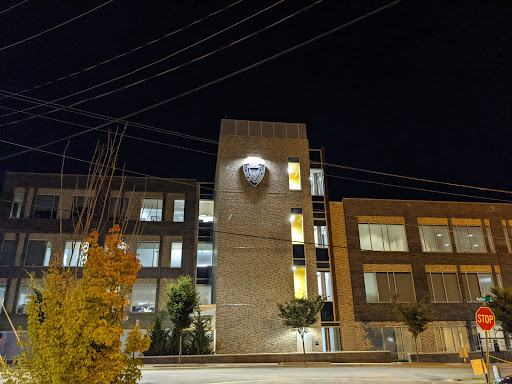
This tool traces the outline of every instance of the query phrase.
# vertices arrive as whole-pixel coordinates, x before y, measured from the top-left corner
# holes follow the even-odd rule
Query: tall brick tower
[[[277,304],[305,294],[310,297],[318,296],[317,267],[315,253],[314,225],[310,178],[309,145],[304,124],[296,124],[232,120],[224,119],[221,124],[215,185],[216,195],[214,230],[216,235],[214,264],[217,353],[264,353],[295,352],[299,351],[296,334],[283,326],[279,317]],[[319,323],[316,328],[312,329],[305,350],[322,351],[322,338]]]

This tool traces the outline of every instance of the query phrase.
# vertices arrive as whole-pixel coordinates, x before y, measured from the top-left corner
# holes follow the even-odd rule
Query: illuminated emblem
[[[243,171],[246,178],[252,186],[256,187],[262,180],[265,174],[265,166],[263,160],[260,158],[248,157],[245,161],[243,165]]]

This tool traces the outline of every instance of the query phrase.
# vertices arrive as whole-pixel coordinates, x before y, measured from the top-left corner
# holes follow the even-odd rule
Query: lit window
[[[300,166],[299,162],[299,158],[289,158],[288,161],[289,186],[290,191],[291,190],[300,190],[301,188]]]
[[[140,221],[162,221],[163,199],[142,199],[142,205],[140,215]]]
[[[212,200],[200,200],[199,205],[199,222],[213,222],[214,208],[214,201]]]
[[[59,203],[59,195],[38,195],[36,201],[34,209],[34,218],[50,218],[54,219],[57,218],[57,214]]]
[[[26,313],[26,305],[30,302],[30,298],[29,298],[33,293],[32,289],[29,288],[29,286],[23,285],[21,286],[20,286],[18,303],[17,308],[17,313]]]
[[[324,182],[323,173],[322,169],[311,169],[310,171],[311,193],[313,195],[320,196],[324,195]]]
[[[51,253],[51,242],[44,240],[29,240],[26,253],[25,264],[27,266],[48,266],[49,264]]]
[[[477,301],[477,297],[483,297],[491,294],[491,288],[494,287],[491,273],[463,273],[463,282],[466,296],[470,302]]]
[[[173,268],[181,268],[182,260],[182,242],[172,242],[171,251],[171,256],[170,267]]]
[[[320,248],[326,248],[328,245],[328,240],[327,227],[323,225],[321,226],[314,226],[314,231],[315,247]]]
[[[419,225],[419,229],[421,241],[423,252],[452,252],[451,244],[448,227],[445,225]]]
[[[487,253],[482,230],[481,226],[453,226],[454,235],[457,252],[462,253]]]
[[[323,352],[332,352],[341,351],[341,335],[339,327],[322,327],[322,332]]]
[[[0,285],[0,298],[2,302],[4,305],[5,307],[5,296],[7,285]],[[3,309],[1,305],[0,306],[0,314],[3,310]]]
[[[184,222],[184,214],[185,204],[185,200],[181,199],[179,200],[175,200],[174,202],[174,206],[173,221],[176,222]]]
[[[428,273],[427,276],[430,295],[432,302],[461,302],[462,300],[458,281],[456,273]]]
[[[291,227],[291,231],[292,243],[295,244],[303,244],[304,242],[303,223],[303,214],[293,213],[290,216]]]
[[[212,266],[213,254],[213,244],[208,242],[198,242],[197,259],[197,267],[208,267]]]
[[[207,305],[211,304],[212,286],[210,285],[196,285],[196,290],[198,294],[199,298],[199,305]]]
[[[138,242],[137,253],[138,257],[143,268],[144,267],[158,267],[159,250],[160,242]]]
[[[86,242],[83,243],[79,241],[66,241],[64,253],[63,265],[66,267],[70,266],[73,267],[81,267],[85,263],[89,244]]]
[[[17,246],[17,241],[15,240],[3,240],[0,251],[0,265],[12,265],[14,262],[16,256]]]
[[[461,341],[467,340],[467,335],[465,327],[453,326],[433,326],[434,330],[438,352],[458,352],[460,348],[464,347],[468,348],[468,345],[461,345]]]
[[[330,272],[317,272],[318,291],[319,295],[323,297],[325,301],[333,301],[332,293],[331,274]]]
[[[24,197],[24,193],[14,193],[14,197],[11,208],[9,217],[14,218],[20,218],[22,217],[22,213]]]
[[[384,251],[408,251],[405,230],[405,226],[402,224],[359,224],[359,234],[361,250]]]
[[[135,284],[132,289],[131,304],[131,312],[136,313],[155,312],[156,290],[156,285],[150,284]]]
[[[409,272],[364,272],[364,279],[367,302],[391,302],[393,297],[396,296],[398,302],[416,302],[415,298],[412,274]]]
[[[306,273],[306,269],[304,268],[293,267],[294,289],[295,298],[306,298],[307,296]]]

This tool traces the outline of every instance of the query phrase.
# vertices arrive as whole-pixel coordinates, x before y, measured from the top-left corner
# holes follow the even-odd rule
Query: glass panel
[[[330,347],[328,344],[330,340],[329,339],[329,328],[323,327],[321,328],[322,340],[323,352],[328,352],[330,351]]]
[[[155,312],[156,285],[147,284],[149,285],[134,285],[133,287],[131,299],[131,312]]]
[[[455,226],[453,227],[454,233],[454,235],[456,243],[457,252],[462,253],[467,253],[472,252],[472,249],[469,238],[468,228],[464,226]]]
[[[128,209],[129,198],[125,198],[123,199],[119,197],[110,197],[109,202],[108,212],[109,218],[114,218],[119,219],[120,216],[124,216],[126,215],[127,207]],[[150,213],[148,212],[143,214],[147,215]]]
[[[49,195],[38,195],[36,201],[34,213],[34,218],[56,218],[59,199],[59,196]]]
[[[447,296],[447,300],[450,302],[460,302],[462,301],[458,282],[457,275],[456,273],[445,273],[443,274],[445,286]]]
[[[398,302],[415,302],[414,287],[413,289],[412,274],[410,273],[394,273],[395,277],[396,286],[396,290],[398,297]]]
[[[212,286],[208,285],[197,285],[196,288],[199,298],[199,305],[210,305],[211,303]]]
[[[212,266],[213,254],[213,243],[203,242],[198,242],[197,261],[197,267],[207,267]]]
[[[140,261],[142,267],[158,267],[159,246],[159,242],[142,242],[138,244],[137,250],[137,254]]]
[[[43,266],[45,256],[46,248],[46,240],[30,240],[28,243],[26,257],[25,261],[25,265],[30,266]]]
[[[26,313],[26,304],[30,301],[29,296],[33,294],[32,290],[27,286],[22,285],[21,287],[20,285],[19,297],[17,309],[17,313]]]
[[[17,250],[17,241],[15,240],[4,240],[2,243],[2,247],[0,251],[0,265],[12,265],[15,259]]]
[[[507,244],[508,252],[511,253],[512,253],[512,248],[509,235],[507,226],[505,225],[504,224],[503,228],[505,239]]]
[[[371,245],[369,228],[369,224],[358,224],[359,232],[360,246],[361,250],[372,250]]]
[[[289,185],[289,190],[300,190],[301,188],[300,168],[300,164],[297,162],[288,162]]]
[[[389,236],[390,251],[407,251],[407,243],[406,238],[405,229],[404,225],[387,225]]]
[[[371,249],[374,251],[383,251],[384,249],[384,244],[383,242],[381,224],[369,224],[370,229]]]
[[[324,195],[323,174],[323,173],[321,169],[311,169],[310,171],[311,193],[313,195]]]
[[[438,252],[452,252],[451,242],[450,239],[448,227],[443,225],[437,225],[435,226],[434,227],[435,237],[437,242],[437,246]]]
[[[383,341],[383,348],[384,350],[388,350],[392,353],[397,353],[397,345],[395,333],[395,329],[392,327],[383,327],[382,329]]]
[[[367,302],[378,302],[377,282],[376,281],[375,273],[371,272],[365,272],[364,275],[364,281],[366,294],[366,298]]]
[[[175,200],[174,203],[173,222],[184,222],[184,214],[185,204],[185,200]]]
[[[434,227],[429,225],[420,225],[419,228],[420,235],[422,247],[423,252],[436,252],[438,251],[437,247],[437,243],[435,237],[434,231]]]
[[[445,292],[445,290],[443,282],[443,277],[441,273],[431,273],[432,285],[433,285],[435,302],[446,302],[447,300]]]
[[[327,227],[325,226],[314,226],[314,231],[315,247],[320,248],[325,248],[328,246]]]
[[[333,301],[332,290],[331,277],[331,273],[329,272],[323,272],[325,283],[325,297],[327,301]]]
[[[304,242],[303,223],[303,215],[301,214],[291,214],[290,218],[291,224],[291,228],[292,244],[303,244]]]
[[[295,298],[303,298],[307,297],[306,278],[306,269],[304,268],[300,268],[294,267],[293,273],[294,279],[294,288]]]
[[[199,205],[199,222],[213,222],[214,208],[214,201],[212,200],[200,200]]]
[[[476,297],[480,297],[481,296],[480,291],[480,287],[478,282],[478,278],[476,273],[467,273],[466,275],[469,292],[468,291],[469,297],[469,301],[476,301]]]
[[[140,221],[162,221],[162,217],[163,199],[142,199],[142,203],[140,215]]]
[[[444,344],[442,336],[440,327],[436,327],[435,325],[434,330],[437,347],[437,351],[439,351],[440,352],[445,350],[444,348]]]
[[[170,267],[173,268],[181,268],[182,260],[182,242],[172,242],[171,251],[171,256]]]
[[[487,252],[481,227],[472,226],[474,227],[468,227],[468,235],[471,245],[471,251],[475,253],[477,252],[479,253],[483,253]]]
[[[47,241],[46,243],[45,256],[44,254],[43,266],[49,266],[51,255],[51,253],[52,245],[50,241]]]
[[[485,273],[479,273],[478,275],[478,279],[480,284],[480,288],[481,294],[482,296],[491,295],[492,295],[491,290],[490,290],[493,286],[492,278],[491,274]]]
[[[486,232],[489,245],[490,251],[492,253],[496,253],[496,252],[493,239],[491,230],[490,226],[486,226]]]
[[[0,298],[2,302],[5,306],[5,301],[6,285],[0,285]],[[0,306],[0,314],[3,310],[3,309],[1,305]]]
[[[13,203],[12,204],[10,213],[10,217],[13,218],[18,218],[22,217],[23,202],[24,198],[24,193],[14,193]]]
[[[374,274],[376,275],[376,276],[379,298],[378,302],[389,302],[391,301],[390,290],[388,279],[388,273],[384,272],[378,272]],[[393,277],[391,273],[389,277],[392,279]]]
[[[382,235],[382,239],[384,246],[384,251],[390,251],[389,237],[388,230],[388,226],[384,224],[381,225]]]
[[[63,265],[66,267],[70,266],[74,267],[78,266],[82,266],[85,261],[84,259],[86,256],[88,245],[86,242],[82,248],[82,243],[78,241],[66,241],[64,253]]]

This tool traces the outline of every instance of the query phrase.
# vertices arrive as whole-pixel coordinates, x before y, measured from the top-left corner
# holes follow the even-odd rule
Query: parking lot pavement
[[[433,384],[457,381],[461,380],[466,383],[473,382],[485,382],[479,377],[474,377],[471,367],[441,367],[437,366],[417,368],[413,367],[391,366],[327,366],[317,367],[287,366],[283,367],[271,366],[261,366],[257,368],[248,366],[240,367],[177,367],[147,367],[143,372],[140,384],[163,384],[167,383],[180,384],[270,384],[291,383],[295,384],[312,383],[330,384],[341,383],[367,384],[371,383],[422,384]]]

